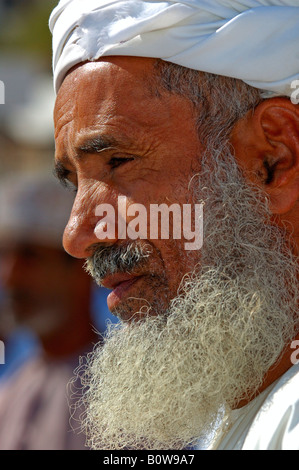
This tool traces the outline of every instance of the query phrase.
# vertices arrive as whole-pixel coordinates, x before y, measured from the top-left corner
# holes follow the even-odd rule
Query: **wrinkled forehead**
[[[126,111],[130,111],[134,114],[138,107],[139,101],[149,99],[149,104],[153,97],[152,86],[155,81],[154,67],[155,59],[146,58],[124,57],[114,57],[112,58],[104,58],[94,62],[85,62],[74,67],[66,76],[59,90],[56,100],[54,114],[55,132],[56,136],[65,125],[75,119],[82,118],[93,115],[96,117],[99,107],[103,110],[106,103],[107,107],[106,113],[110,115],[117,111],[112,106],[123,106]]]
[[[152,99],[152,90],[151,86],[154,86],[155,78],[154,65],[157,60],[149,58],[121,57],[112,57],[110,58],[103,58],[93,62],[87,62],[81,63],[72,68],[65,78],[58,93],[56,100],[54,113],[55,125],[61,117],[66,111],[66,108],[74,110],[74,106],[79,95],[84,95],[86,104],[93,104],[88,101],[92,94],[101,96],[102,99],[108,99],[112,93],[116,93],[118,98],[119,96],[131,98],[131,105],[133,104],[132,99],[137,99],[138,95],[147,96]]]
[[[156,127],[160,123],[171,119],[174,112],[174,97],[169,92],[157,93],[159,80],[155,66],[156,59],[127,57],[112,57],[93,62],[87,62],[75,67],[65,78],[58,93],[54,112],[55,130],[55,139],[70,132],[74,136],[84,129],[94,130],[100,126],[105,126],[108,121],[112,124],[117,121],[117,126],[135,127]],[[190,103],[182,103],[183,107],[191,107]],[[178,98],[179,101],[187,101],[186,99]]]

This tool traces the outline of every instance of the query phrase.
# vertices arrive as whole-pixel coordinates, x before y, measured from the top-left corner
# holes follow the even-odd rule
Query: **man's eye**
[[[62,186],[71,191],[76,193],[77,192],[77,188],[76,186],[70,179],[71,172],[62,165],[58,163],[53,171],[55,178],[56,176],[62,185]]]
[[[112,157],[109,161],[108,163],[111,168],[114,169],[130,161],[134,160],[134,157],[122,157],[124,158],[118,157]]]
[[[67,189],[67,190],[72,192],[77,193],[77,187],[74,183],[69,180],[67,176],[63,177],[60,177],[60,181],[63,187]]]

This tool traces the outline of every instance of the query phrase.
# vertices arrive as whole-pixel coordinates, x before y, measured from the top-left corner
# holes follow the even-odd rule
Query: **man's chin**
[[[118,318],[125,323],[135,323],[144,321],[147,317],[152,316],[163,315],[167,308],[160,305],[156,307],[155,302],[150,303],[144,299],[140,299],[131,297],[120,300],[111,309],[107,300],[108,307],[112,315],[116,316]]]

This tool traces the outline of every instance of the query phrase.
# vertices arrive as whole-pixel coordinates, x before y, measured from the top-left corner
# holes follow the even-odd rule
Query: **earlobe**
[[[270,206],[273,214],[283,214],[289,212],[299,199],[299,107],[295,105],[287,98],[273,98],[264,101],[249,115],[237,125],[237,132],[232,135],[233,143],[236,153],[236,157],[245,171],[245,175],[264,189],[270,200]],[[242,146],[241,136],[247,148],[246,152]]]

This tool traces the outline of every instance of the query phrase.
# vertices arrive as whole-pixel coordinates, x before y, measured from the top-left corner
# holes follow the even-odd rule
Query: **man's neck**
[[[278,360],[269,370],[265,376],[262,385],[251,399],[244,399],[240,401],[236,407],[238,409],[244,406],[261,393],[284,374],[287,370],[291,368],[294,364],[291,359],[294,351],[295,350],[291,347],[294,340],[299,340],[299,332],[294,338],[285,348],[283,352]]]

